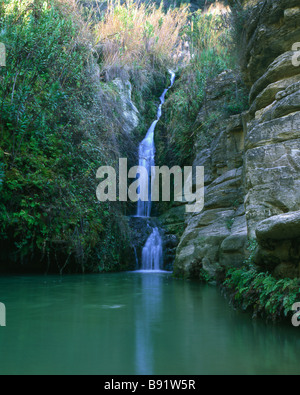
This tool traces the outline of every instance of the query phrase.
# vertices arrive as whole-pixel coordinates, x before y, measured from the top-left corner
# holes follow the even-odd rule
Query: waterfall
[[[163,248],[162,239],[160,235],[159,231],[157,227],[153,228],[153,232],[148,239],[143,249],[142,254],[142,270],[150,271],[155,270],[155,271],[160,270],[163,262]]]
[[[137,206],[137,217],[150,217],[152,204],[151,199],[151,167],[155,165],[155,155],[154,134],[155,128],[158,121],[159,120],[155,120],[152,124],[145,138],[142,142],[139,147],[139,166],[146,167],[148,176],[140,176],[140,189],[146,194],[148,189],[147,198],[148,196],[148,201],[139,200]]]
[[[153,122],[148,131],[144,140],[140,143],[139,150],[139,165],[147,169],[147,177],[140,176],[140,192],[143,192],[148,197],[148,201],[142,201],[140,198],[137,204],[137,217],[150,217],[151,215],[152,202],[151,201],[151,167],[155,166],[155,155],[156,151],[154,141],[154,135],[156,126],[161,117],[162,113],[162,107],[165,101],[165,96],[169,89],[173,86],[175,79],[175,73],[169,71],[171,75],[171,85],[166,89],[164,91],[160,98],[160,104],[158,108],[157,115],[157,119]]]
[[[165,101],[166,92],[173,86],[175,79],[175,73],[169,71],[171,78],[171,85],[166,89],[164,91],[160,98],[160,104],[157,113],[157,118],[150,127],[144,139],[139,146],[139,166],[142,166],[147,169],[147,176],[140,176],[140,193],[144,196],[148,196],[148,201],[143,201],[140,199],[137,204],[137,217],[151,217],[151,210],[152,206],[151,197],[151,169],[155,164],[155,154],[156,152],[154,140],[154,135],[156,126],[162,115],[162,107]],[[161,236],[157,227],[154,227],[152,233],[149,237],[142,251],[142,270],[152,271],[155,270],[160,270],[163,262],[163,245]]]

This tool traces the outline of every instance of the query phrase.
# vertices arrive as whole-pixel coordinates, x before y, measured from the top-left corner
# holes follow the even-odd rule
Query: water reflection
[[[161,305],[162,295],[163,277],[158,274],[149,273],[145,274],[140,274],[136,273],[138,283],[138,287],[142,289],[142,296],[136,304],[136,319],[135,317],[136,325],[136,336],[135,334],[136,342],[136,370],[137,374],[145,375],[146,374],[153,374],[153,342],[152,333],[156,325],[159,324],[161,317]]]
[[[234,311],[215,288],[194,283],[175,280],[168,273],[124,273],[110,275],[55,277],[0,277],[0,301],[7,305],[7,328],[0,327],[0,374],[184,374],[300,374],[300,356],[298,352],[300,346],[299,329],[288,325],[267,325],[261,321],[252,321],[249,315]]]

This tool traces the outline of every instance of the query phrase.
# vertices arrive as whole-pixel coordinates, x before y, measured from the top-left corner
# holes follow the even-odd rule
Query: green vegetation
[[[223,272],[218,282],[221,287],[229,298],[234,307],[247,311],[251,311],[254,318],[260,317],[267,320],[275,322],[283,320],[290,316],[293,304],[299,300],[300,296],[300,280],[287,278],[279,280],[268,273],[260,272],[253,263],[258,244],[255,239],[251,239],[248,246],[249,256],[245,262],[245,266],[241,268],[224,268]]]
[[[234,51],[235,61],[237,65],[239,65],[241,69],[246,70],[248,61],[246,56],[247,42],[247,35],[246,31],[249,26],[249,22],[253,17],[252,13],[254,8],[250,5],[248,7],[246,3],[239,0],[229,0],[226,2],[230,3],[231,12],[230,21],[231,28],[233,41],[235,42]],[[246,74],[243,77],[245,85],[249,83],[246,79]]]
[[[116,69],[122,69],[122,72],[126,71],[130,74],[139,71],[143,78],[140,82],[142,87],[146,85],[147,78],[149,74],[154,68],[166,70],[167,67],[171,67],[174,63],[172,56],[178,45],[178,39],[180,34],[186,23],[188,14],[187,7],[171,9],[171,8],[164,12],[161,5],[158,9],[153,3],[147,6],[143,3],[137,4],[130,0],[128,0],[125,4],[109,5],[102,21],[95,26],[96,37],[101,47],[102,56],[101,59],[101,65],[102,71],[109,75],[116,72]]]
[[[104,164],[114,164],[119,154],[120,131],[114,127],[117,111],[113,92],[97,79],[97,64],[91,44],[93,40],[86,22],[81,19],[79,11],[70,3],[63,1],[13,0],[0,3],[0,40],[7,45],[7,67],[0,70],[0,135],[0,184],[2,188],[0,200],[0,227],[2,258],[5,264],[11,262],[34,263],[41,270],[48,266],[52,270],[115,270],[121,268],[120,263],[128,245],[127,237],[128,231],[126,224],[120,215],[120,209],[108,204],[97,204],[95,195],[96,185],[95,175],[98,167]]]
[[[237,82],[237,83],[235,91],[231,90],[230,89],[227,93],[227,98],[224,105],[223,110],[223,114],[224,112],[226,116],[236,115],[241,113],[249,108],[249,97],[248,92],[245,86],[243,85],[241,80]]]
[[[130,2],[123,5],[108,6],[100,23],[98,2],[92,2],[96,10],[78,7],[73,0],[7,0],[0,4],[0,41],[5,43],[7,51],[7,67],[0,69],[1,84],[0,89],[0,224],[1,268],[12,270],[22,263],[25,270],[80,271],[106,271],[129,269],[135,263],[127,221],[124,216],[128,208],[124,204],[98,203],[95,194],[97,184],[95,177],[98,166],[109,165],[116,167],[119,157],[128,157],[132,162],[135,155],[136,145],[146,128],[148,118],[152,120],[157,98],[166,84],[167,66],[171,66],[178,39],[187,17],[187,8],[171,9],[165,13],[158,7],[141,5],[137,6]],[[115,78],[132,81],[133,97],[142,115],[139,128],[132,137],[124,133],[123,124],[125,120],[117,88],[112,82]]]
[[[235,221],[235,218],[229,218],[231,219],[227,219],[226,222],[226,226],[228,230],[231,230]]]
[[[283,321],[292,316],[292,306],[300,300],[300,280],[287,278],[278,280],[268,273],[260,271],[253,263],[258,244],[255,239],[251,239],[248,246],[249,256],[246,260],[242,268],[230,267],[223,267],[217,271],[217,284],[225,293],[233,307],[245,311],[251,312],[254,318],[260,318],[274,322]],[[190,270],[190,278],[194,278],[209,284],[212,280],[208,273],[203,268],[201,262],[194,262]],[[181,278],[183,273],[174,273],[175,277]]]
[[[0,192],[1,192],[4,179],[4,166],[1,162],[0,164]]]
[[[224,71],[234,67],[233,42],[229,26],[230,21],[226,13],[218,13],[197,11],[192,16],[182,35],[189,44],[191,58],[187,65],[183,62],[183,67],[178,71],[179,77],[166,103],[164,125],[161,129],[157,143],[158,149],[158,155],[161,163],[168,163],[186,165],[191,163],[194,157],[195,144],[200,142],[200,146],[210,141],[209,133],[206,133],[216,121],[225,116],[225,111],[235,113],[239,109],[233,107],[235,103],[240,103],[240,87],[233,86],[233,91],[228,93],[228,98],[224,100],[224,108],[217,113],[207,112],[206,121],[199,125],[196,120],[201,108],[206,107],[206,100],[208,87],[215,77]]]
[[[300,279],[287,279],[277,280],[267,273],[259,272],[252,266],[239,269],[229,269],[226,274],[226,279],[223,285],[234,306],[246,310],[251,309],[253,313],[253,317],[261,317],[268,320],[277,321],[288,317],[291,312],[293,304],[299,300],[300,296]]]

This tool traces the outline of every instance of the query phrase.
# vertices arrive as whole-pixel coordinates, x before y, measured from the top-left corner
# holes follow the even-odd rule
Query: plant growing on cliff
[[[233,268],[228,270],[226,274],[226,279],[223,286],[232,301],[233,305],[244,310],[252,309],[253,317],[262,317],[269,320],[276,321],[286,318],[291,313],[293,304],[300,300],[300,283],[299,279],[287,279],[277,280],[267,273],[260,273],[253,267],[249,268],[245,267],[240,269]]]
[[[0,69],[0,155],[2,188],[0,199],[0,236],[1,250],[9,252],[12,259],[18,262],[35,262],[37,268],[52,263],[61,272],[72,263],[74,270],[95,270],[101,259],[101,266],[112,269],[119,268],[120,255],[127,245],[126,225],[122,219],[120,210],[109,204],[97,205],[95,194],[96,186],[95,173],[100,165],[114,164],[119,152],[117,123],[114,113],[118,109],[114,99],[108,92],[104,93],[97,77],[97,67],[92,47],[93,37],[73,0],[23,0],[11,0],[1,4],[0,26],[1,38],[7,47],[7,66]]]
[[[240,0],[230,0],[231,11],[230,22],[233,40],[234,44],[231,49],[232,56],[234,57],[236,63],[240,63],[241,67],[246,67],[245,61],[246,63],[245,52],[247,47],[246,42],[247,42],[246,33],[246,27],[248,26],[252,16],[252,7],[250,6],[243,5]]]
[[[253,263],[258,244],[256,239],[250,239],[248,244],[249,256],[246,260],[244,268],[231,268],[226,271],[225,279],[221,285],[230,299],[233,305],[244,310],[252,310],[253,318],[262,317],[268,320],[276,321],[283,320],[291,314],[293,304],[299,300],[300,296],[300,281],[297,279],[287,279],[278,280],[268,273],[259,272]]]
[[[243,81],[237,81],[236,84],[231,91],[228,92],[228,99],[227,99],[223,109],[224,113],[228,116],[240,114],[245,111],[249,108],[249,95],[248,91],[242,82]]]
[[[180,76],[177,81],[175,86],[166,103],[165,118],[166,130],[160,132],[161,136],[161,147],[158,143],[158,155],[161,159],[161,163],[168,163],[186,165],[191,163],[193,159],[195,142],[199,135],[206,131],[205,125],[199,126],[196,121],[199,112],[202,106],[206,106],[207,85],[212,79],[232,65],[230,48],[232,44],[232,40],[230,32],[229,19],[223,14],[214,12],[214,7],[206,12],[199,11],[194,14],[184,30],[184,36],[189,45],[189,49],[191,57],[189,64],[180,70]],[[210,123],[210,114],[207,114]],[[168,145],[168,150],[164,149]]]

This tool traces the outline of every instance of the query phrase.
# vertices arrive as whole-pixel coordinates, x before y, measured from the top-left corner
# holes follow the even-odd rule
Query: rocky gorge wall
[[[292,50],[294,43],[298,42],[300,35],[300,9],[298,1],[267,1],[257,5],[260,12],[258,18],[252,18],[247,33],[248,44],[245,57],[248,62],[245,73],[251,86],[250,97],[250,108],[245,125],[245,184],[246,190],[245,205],[249,236],[257,238],[259,245],[256,258],[256,263],[279,277],[298,277],[300,273],[299,227],[300,205],[300,119],[300,67],[296,67],[292,59],[295,54]]]
[[[198,277],[204,271],[214,278],[219,267],[226,266],[242,266],[249,253],[247,249],[249,240],[257,240],[258,246],[254,262],[277,277],[300,277],[300,68],[292,64],[295,53],[292,49],[294,43],[300,40],[300,9],[299,0],[266,0],[262,2],[245,0],[240,10],[245,21],[241,44],[242,76],[250,91],[249,101],[250,107],[249,111],[233,116],[222,116],[209,132],[209,140],[196,147],[197,155],[193,166],[205,166],[205,207],[202,213],[184,217],[186,227],[177,247],[174,269],[176,274],[191,277]],[[206,103],[198,115],[197,124],[204,124],[208,113],[215,113],[222,104],[230,86],[236,84],[235,75],[229,71],[221,74],[208,89]],[[237,2],[232,1],[232,7]]]
[[[193,277],[199,275],[202,269],[214,278],[216,270],[222,265],[240,265],[243,261],[246,253],[247,241],[247,226],[244,205],[244,177],[243,156],[245,139],[241,115],[227,116],[223,113],[210,130],[205,130],[206,142],[200,138],[199,148],[193,166],[205,166],[205,207],[201,213],[187,216],[186,221],[186,227],[177,249],[175,264],[175,273]],[[204,106],[198,115],[197,124],[204,124],[208,113],[213,113],[224,106],[225,99],[232,86],[236,85],[236,77],[231,71],[220,74],[209,86],[207,92],[207,106]]]

